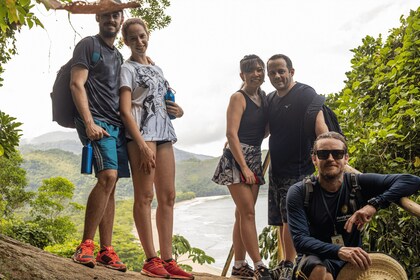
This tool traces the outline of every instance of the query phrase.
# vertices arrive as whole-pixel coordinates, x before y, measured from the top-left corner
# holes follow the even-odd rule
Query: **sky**
[[[176,91],[176,101],[184,108],[184,117],[172,120],[178,137],[176,148],[195,153],[220,157],[225,140],[226,110],[231,95],[240,88],[239,61],[244,55],[257,54],[266,62],[272,55],[282,53],[290,56],[295,68],[294,80],[310,85],[320,94],[338,93],[344,86],[345,73],[351,69],[352,50],[362,44],[362,39],[367,35],[386,38],[390,29],[400,26],[400,17],[419,7],[419,0],[296,0],[292,1],[278,0],[172,0],[171,5],[165,12],[173,18],[170,26],[151,34],[147,53],[163,70],[165,76]],[[5,66],[4,85],[0,89],[0,110],[22,122],[23,139],[30,139],[52,131],[72,131],[61,127],[52,120],[50,92],[58,69],[71,57],[75,44],[85,36],[97,34],[99,29],[94,15],[70,15],[65,11],[46,11],[43,6],[37,5],[34,11],[46,28],[23,29],[17,36],[18,54]],[[274,90],[267,76],[261,88],[268,93]],[[129,49],[124,45],[122,52],[125,58],[129,58]],[[263,148],[268,148],[267,138],[263,143]]]

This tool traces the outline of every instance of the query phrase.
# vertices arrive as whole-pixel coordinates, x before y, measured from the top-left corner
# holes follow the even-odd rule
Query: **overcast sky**
[[[400,16],[409,14],[410,9],[418,9],[418,0],[322,0],[312,1],[296,0],[292,1],[276,0],[173,0],[167,12],[173,19],[167,28],[154,32],[150,38],[148,54],[163,70],[172,87],[177,91],[175,100],[185,109],[184,117],[173,121],[178,137],[177,148],[191,152],[216,156],[221,155],[225,139],[226,109],[230,95],[240,87],[239,62],[244,55],[257,53],[265,62],[273,54],[284,53],[292,59],[295,70],[295,80],[311,85],[320,95],[338,92],[344,87],[345,72],[350,70],[351,49],[358,47],[366,35],[387,37],[389,29],[400,26]],[[23,122],[23,138],[32,138],[51,131],[69,131],[52,122],[50,92],[58,69],[71,57],[74,46],[81,38],[98,33],[98,26],[93,15],[71,15],[69,24],[67,11],[47,11],[37,4],[36,13],[46,28],[24,29],[17,37],[18,54],[5,67],[4,86],[0,88],[0,110]],[[273,90],[268,77],[262,87],[267,93]],[[129,55],[128,48],[124,47],[122,52],[126,59]],[[267,148],[267,139],[262,145]]]

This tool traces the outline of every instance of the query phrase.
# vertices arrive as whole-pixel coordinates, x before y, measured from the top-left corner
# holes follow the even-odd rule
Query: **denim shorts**
[[[124,129],[98,120],[94,120],[94,123],[106,130],[110,136],[105,136],[99,140],[91,141],[87,137],[84,122],[79,118],[75,118],[76,128],[80,139],[83,145],[90,141],[93,149],[93,164],[96,176],[102,170],[110,169],[117,170],[119,178],[129,178],[130,174],[128,162],[127,146],[124,131]]]
[[[269,179],[268,202],[268,225],[281,226],[287,222],[286,198],[288,190],[292,185],[304,179],[307,176],[305,175],[295,178],[279,178],[273,175],[270,169],[269,174]]]

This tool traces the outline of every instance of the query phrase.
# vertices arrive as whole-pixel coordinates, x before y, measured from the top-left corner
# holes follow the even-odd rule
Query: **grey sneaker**
[[[270,272],[268,268],[264,266],[259,266],[258,268],[254,270],[254,279],[257,280],[272,280],[272,278]]]
[[[239,268],[232,267],[231,277],[242,279],[252,279],[254,275],[254,270],[247,264],[242,266]]]
[[[271,276],[273,280],[276,280],[280,279],[280,275],[281,276],[284,263],[284,260],[280,262],[275,268],[270,271]]]
[[[293,268],[288,266],[284,266],[281,271],[281,273],[278,279],[281,280],[291,280],[292,278],[293,272]]]

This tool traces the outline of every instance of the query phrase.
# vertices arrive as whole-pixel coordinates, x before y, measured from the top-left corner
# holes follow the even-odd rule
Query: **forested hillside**
[[[95,182],[94,175],[82,175],[80,172],[80,160],[81,145],[78,141],[73,132],[58,132],[43,135],[21,145],[20,150],[22,154],[23,160],[22,168],[26,170],[28,183],[28,190],[36,190],[41,184],[43,179],[60,176],[69,179],[76,186],[74,199],[78,202],[82,202],[86,200],[91,188]],[[218,159],[213,157],[189,153],[181,150],[175,149],[176,165],[176,186],[178,192],[194,192],[196,197],[228,194],[227,188],[216,184],[211,181]],[[133,191],[131,179],[121,179],[118,184],[117,193],[117,199],[129,197],[133,197]]]

